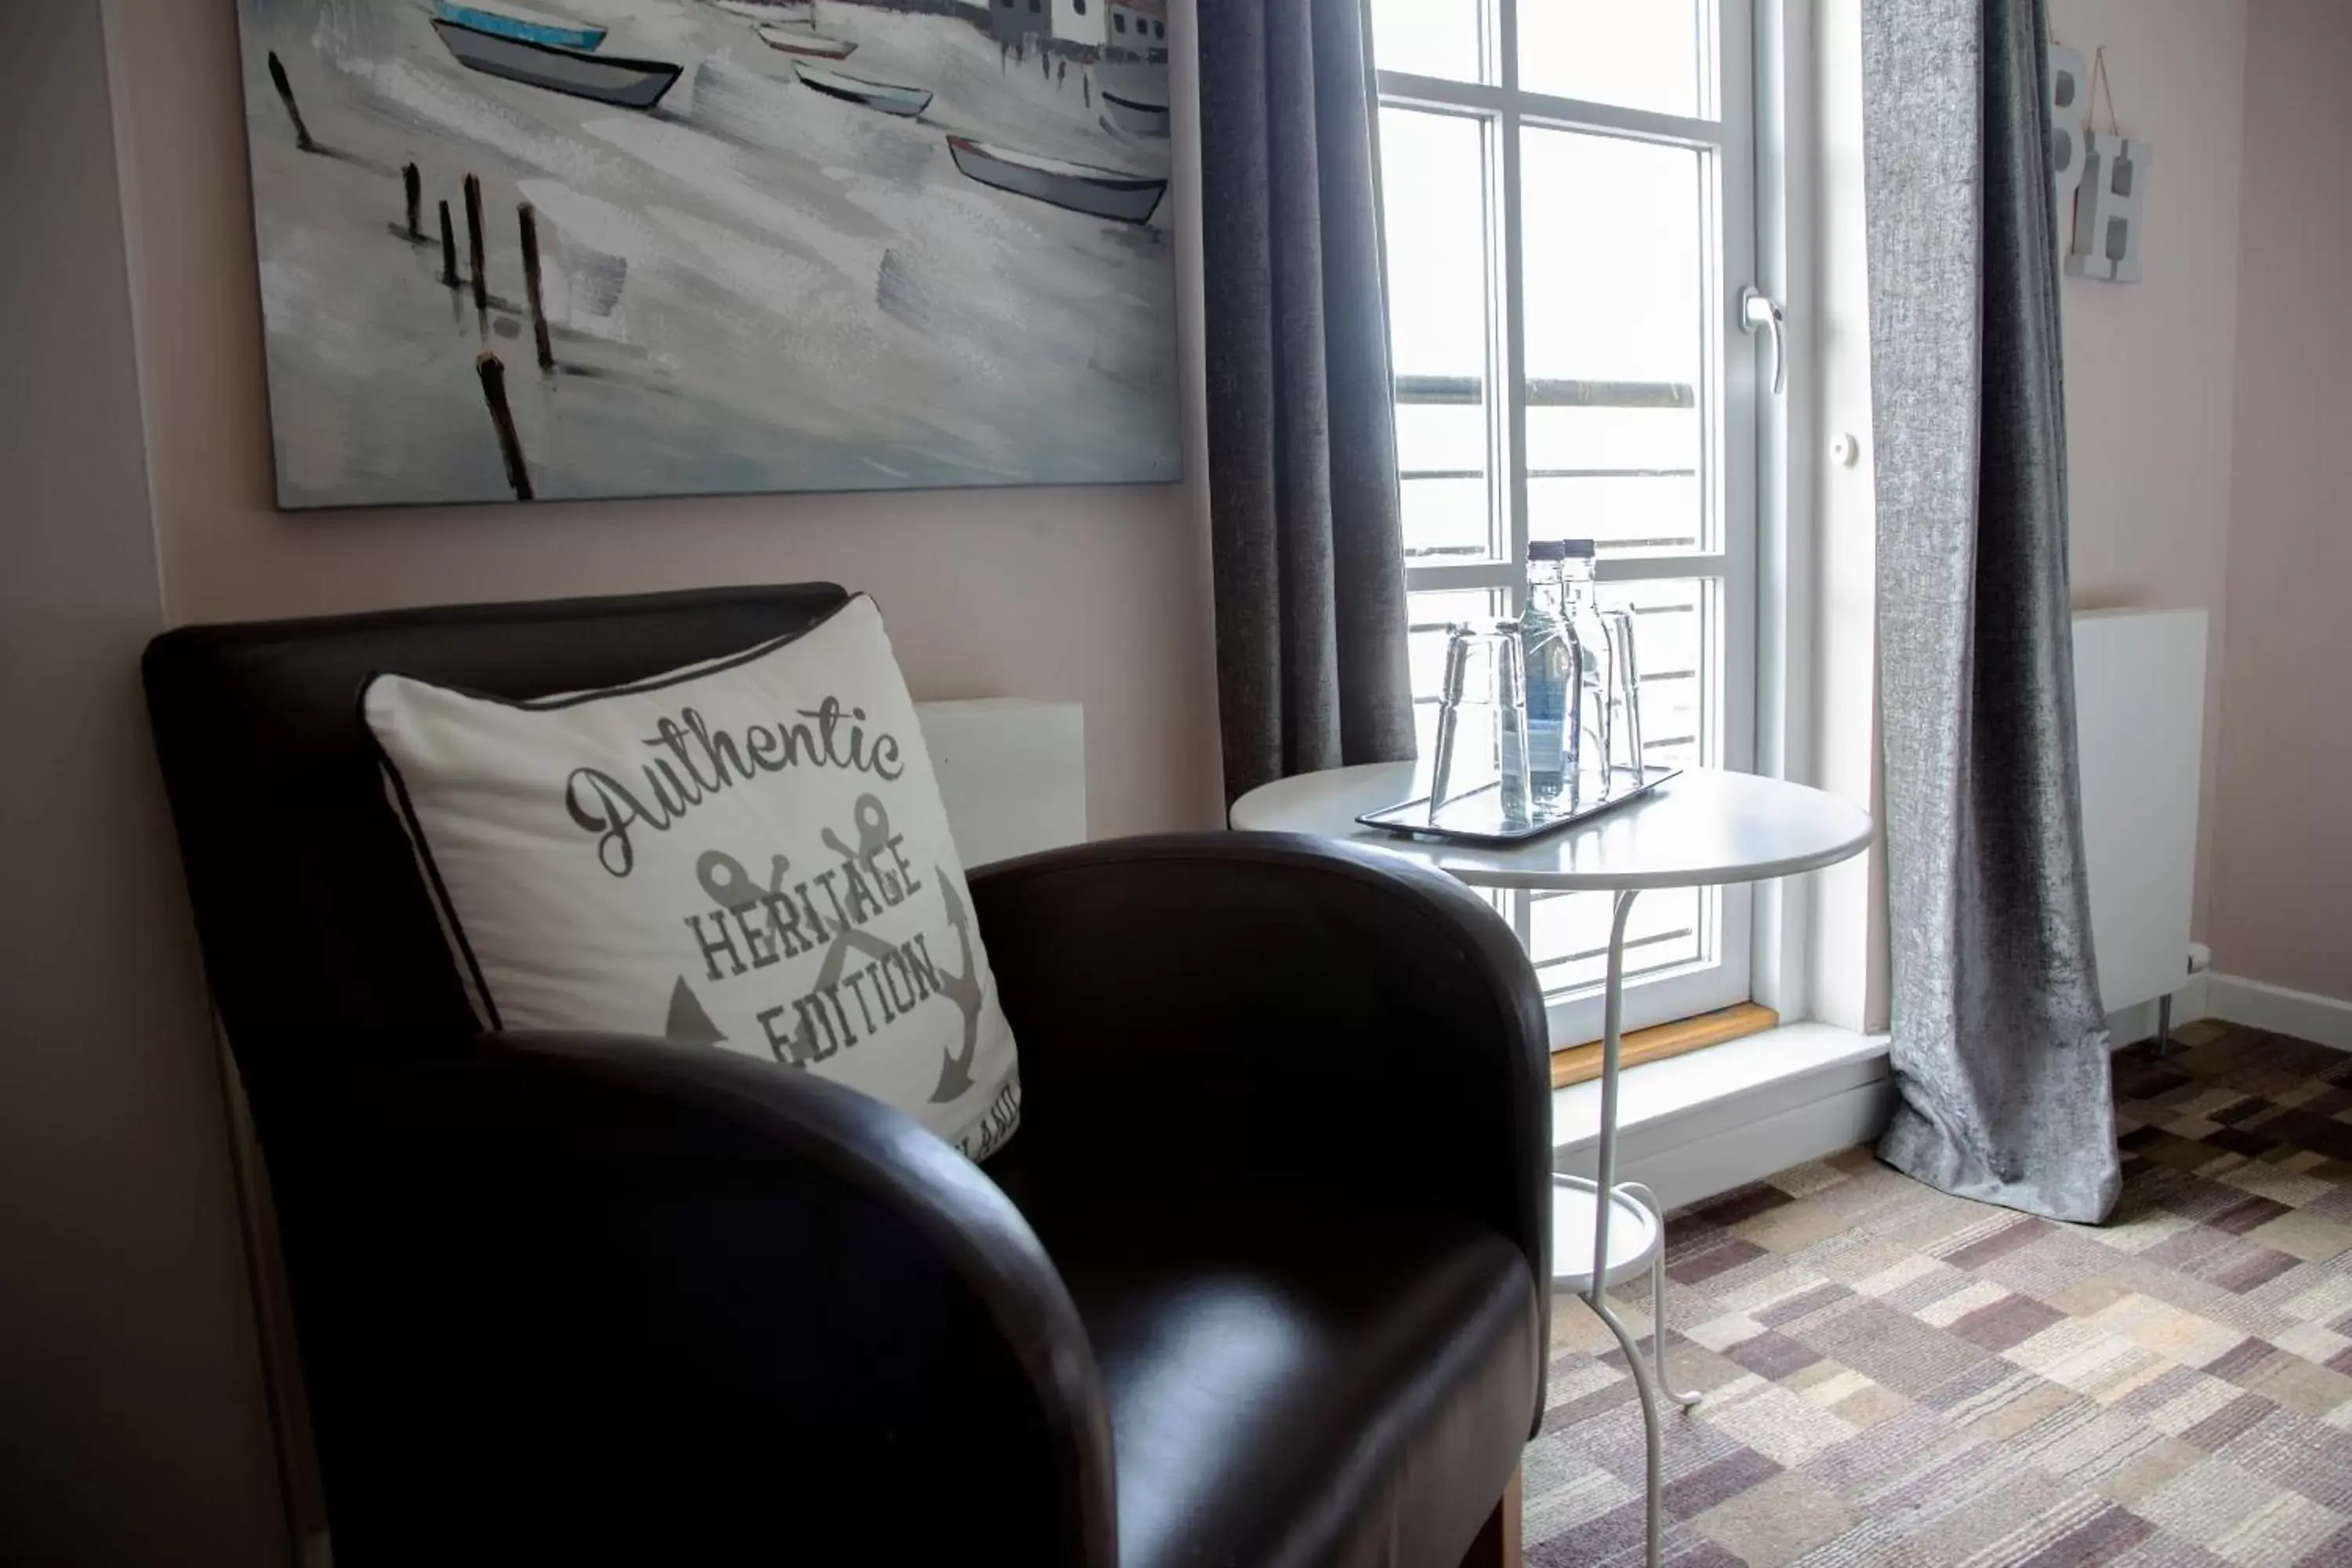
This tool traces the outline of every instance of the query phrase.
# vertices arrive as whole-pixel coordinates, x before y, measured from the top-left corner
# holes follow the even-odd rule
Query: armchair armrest
[[[1449,878],[1377,850],[1292,834],[1219,833],[1126,839],[1046,852],[981,869],[971,879],[976,913],[1022,1058],[1024,1120],[1012,1148],[1024,1163],[1049,1169],[1276,1172],[1395,1191],[1475,1216],[1525,1252],[1549,1328],[1550,1147],[1547,1024],[1539,985],[1516,937],[1487,904]]]
[[[746,1058],[618,1036],[507,1035],[301,1075],[278,1072],[254,1103],[278,1202],[338,1563],[676,1561],[782,1552],[802,1561],[931,1561],[984,1540],[1007,1561],[1106,1568],[1117,1558],[1110,1436],[1099,1374],[1074,1305],[1028,1225],[982,1173],[909,1119],[866,1097]]]

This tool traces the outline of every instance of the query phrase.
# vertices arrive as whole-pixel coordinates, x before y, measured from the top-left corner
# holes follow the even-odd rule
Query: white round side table
[[[1617,1105],[1622,1033],[1623,939],[1633,902],[1641,890],[1750,882],[1811,871],[1843,860],[1864,849],[1875,831],[1866,812],[1818,789],[1748,774],[1691,769],[1601,816],[1521,844],[1500,847],[1412,838],[1363,826],[1355,817],[1426,794],[1426,781],[1409,762],[1346,767],[1278,780],[1241,796],[1230,812],[1234,828],[1308,833],[1379,847],[1439,869],[1471,886],[1499,889],[1606,891],[1615,894],[1604,988],[1601,1121],[1595,1180],[1553,1175],[1553,1287],[1580,1294],[1623,1347],[1639,1396],[1647,1442],[1648,1563],[1657,1568],[1661,1532],[1660,1388],[1664,1387],[1664,1215],[1648,1188],[1616,1179]],[[1654,1373],[1604,1292],[1646,1269],[1651,1273]],[[1696,1394],[1671,1394],[1683,1405],[1697,1402]]]

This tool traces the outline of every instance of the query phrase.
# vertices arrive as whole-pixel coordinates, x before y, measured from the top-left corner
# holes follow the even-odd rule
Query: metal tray
[[[1629,769],[1616,770],[1616,786],[1607,799],[1576,810],[1533,820],[1512,822],[1500,808],[1500,784],[1490,784],[1451,800],[1433,816],[1426,795],[1356,816],[1361,825],[1413,838],[1505,847],[1535,839],[1595,818],[1643,796],[1684,770],[1655,766],[1645,769],[1637,783]]]

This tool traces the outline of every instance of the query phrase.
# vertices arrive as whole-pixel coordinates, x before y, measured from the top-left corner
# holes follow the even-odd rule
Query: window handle
[[[1769,330],[1771,337],[1773,365],[1771,394],[1776,396],[1784,394],[1786,378],[1786,349],[1784,336],[1784,316],[1781,305],[1752,284],[1744,288],[1740,297],[1742,331],[1752,336],[1761,331]]]

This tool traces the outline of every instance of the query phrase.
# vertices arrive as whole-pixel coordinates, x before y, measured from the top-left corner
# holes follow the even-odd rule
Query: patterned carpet
[[[1669,1363],[1675,1382],[1707,1394],[1690,1415],[1666,1415],[1667,1561],[1689,1565],[2352,1565],[2352,1056],[2252,1031],[2192,1025],[2163,1060],[2137,1047],[2115,1060],[2126,1188],[2107,1226],[2070,1226],[1937,1194],[1853,1150],[1685,1211],[1669,1223]],[[1633,1385],[1612,1340],[1573,1298],[1557,1310],[1549,1415],[1525,1462],[1527,1562],[1545,1565],[1641,1562],[1643,1445]],[[1646,1330],[1646,1283],[1619,1292],[1623,1319]]]

